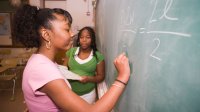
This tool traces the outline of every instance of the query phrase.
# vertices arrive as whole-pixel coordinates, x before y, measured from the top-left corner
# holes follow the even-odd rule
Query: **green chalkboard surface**
[[[200,0],[99,0],[97,5],[96,22],[96,28],[98,40],[98,47],[105,56],[106,66],[106,81],[110,86],[116,77],[116,71],[113,65],[113,59],[122,52],[126,52],[127,56],[129,57],[131,70],[131,77],[126,89],[115,108],[115,112],[200,112]]]

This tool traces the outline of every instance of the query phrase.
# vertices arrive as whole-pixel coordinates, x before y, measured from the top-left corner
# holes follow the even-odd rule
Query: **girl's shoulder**
[[[97,57],[98,61],[100,61],[104,60],[104,55],[98,51],[95,52],[95,53]]]
[[[97,51],[94,53],[98,56],[103,56],[103,54],[101,52]]]
[[[77,47],[73,47],[71,48],[66,52],[66,56],[70,57],[74,55],[77,49]]]
[[[73,47],[68,50],[70,51],[76,51],[78,47]]]

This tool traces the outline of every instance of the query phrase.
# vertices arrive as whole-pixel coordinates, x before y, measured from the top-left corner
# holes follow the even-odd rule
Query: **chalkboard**
[[[130,79],[125,91],[118,102],[115,108],[115,112],[200,112],[200,0],[99,0],[96,9],[96,29],[98,40],[97,42],[99,50],[104,54],[106,63],[106,82],[110,87],[113,82],[117,73],[113,65],[113,61],[116,56],[122,52],[126,52],[127,55],[130,61],[131,73]]]

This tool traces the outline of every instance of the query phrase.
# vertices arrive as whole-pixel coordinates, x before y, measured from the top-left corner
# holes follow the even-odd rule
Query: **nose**
[[[84,41],[87,39],[84,37],[83,40]]]

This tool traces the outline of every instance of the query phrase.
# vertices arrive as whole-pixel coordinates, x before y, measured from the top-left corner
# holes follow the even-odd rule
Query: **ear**
[[[48,29],[42,28],[40,29],[41,35],[41,37],[46,41],[50,41],[50,31],[49,33]]]

